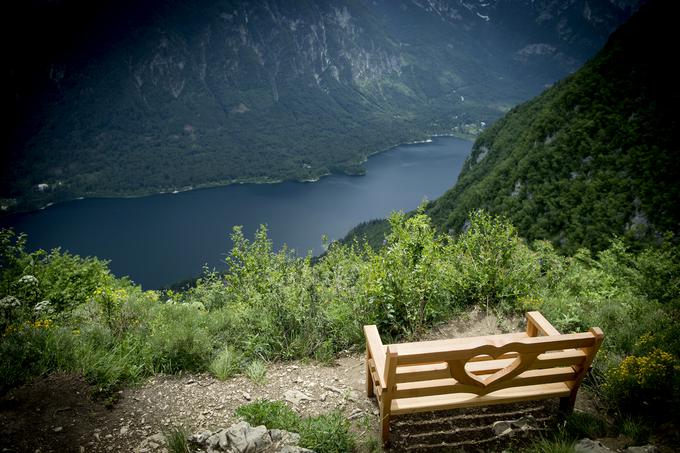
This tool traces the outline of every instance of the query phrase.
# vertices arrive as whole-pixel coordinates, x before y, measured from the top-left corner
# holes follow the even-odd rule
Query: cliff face
[[[514,109],[479,136],[454,188],[431,205],[429,211],[435,222],[445,229],[455,231],[465,228],[469,210],[481,208],[507,216],[527,239],[551,239],[570,254],[582,246],[595,250],[605,248],[612,235],[629,238],[634,243],[654,241],[667,231],[678,234],[680,227],[677,205],[680,198],[680,148],[677,82],[673,71],[669,71],[665,43],[673,41],[673,22],[679,12],[676,4],[652,2],[642,7],[631,20],[614,33],[604,48],[580,70],[534,99]]]
[[[240,180],[309,179],[331,171],[360,172],[359,162],[368,154],[388,145],[429,132],[475,133],[516,103],[537,93],[587,59],[635,6],[610,2],[472,1],[210,1],[188,2],[177,0],[103,3],[98,7],[78,0],[33,3],[30,10],[15,4],[8,31],[22,38],[10,51],[9,83],[3,89],[11,122],[0,187],[3,205],[10,209],[79,196],[137,194]]]

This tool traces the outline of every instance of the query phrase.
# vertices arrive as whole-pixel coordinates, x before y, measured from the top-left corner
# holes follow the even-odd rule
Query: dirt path
[[[175,376],[154,376],[140,386],[119,391],[117,403],[109,410],[103,402],[90,399],[88,385],[77,377],[59,374],[39,379],[28,385],[14,389],[0,399],[0,436],[3,452],[17,451],[64,452],[100,452],[163,451],[153,436],[172,426],[182,426],[193,432],[227,426],[237,420],[233,413],[239,405],[261,398],[276,400],[303,398],[289,404],[302,415],[310,415],[338,409],[354,421],[356,430],[365,436],[377,432],[378,412],[375,402],[365,398],[364,354],[351,354],[339,358],[334,367],[308,363],[275,363],[268,366],[266,382],[259,386],[242,375],[222,382],[207,374]],[[502,406],[492,410],[486,408],[397,419],[393,425],[395,450],[432,451],[443,448],[464,448],[470,451],[494,451],[505,448],[495,440],[490,428],[494,420],[519,418],[524,415],[532,415],[540,426],[552,423],[555,410],[549,403]],[[505,321],[503,325],[491,314],[474,311],[428,332],[425,338],[434,339],[500,333],[519,329],[520,320]]]

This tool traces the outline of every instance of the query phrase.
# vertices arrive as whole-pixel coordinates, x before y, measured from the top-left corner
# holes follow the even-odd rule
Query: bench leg
[[[381,423],[380,422],[381,428],[381,436],[383,444],[387,444],[389,441],[389,413],[385,414],[383,410],[381,409],[380,413]]]
[[[560,398],[560,403],[559,407],[560,411],[567,415],[571,414],[574,408],[576,397],[576,392],[572,391],[571,395],[566,397]]]
[[[369,398],[374,397],[374,387],[373,378],[370,365],[370,356],[367,348],[365,360],[366,385],[366,393]]]

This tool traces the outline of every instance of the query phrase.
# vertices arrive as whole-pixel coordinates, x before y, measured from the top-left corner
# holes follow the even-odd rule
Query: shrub
[[[172,373],[183,371],[197,372],[207,370],[213,350],[213,342],[208,333],[206,312],[184,304],[174,303],[160,304],[155,311],[155,317],[151,323],[150,336],[148,340],[153,356],[154,369],[161,372]]]
[[[9,326],[0,343],[0,381],[3,387],[11,387],[23,383],[32,376],[44,374],[54,370],[70,370],[74,365],[74,340],[71,332],[67,329],[56,326],[49,320],[40,320],[33,322],[26,322]]]
[[[436,235],[427,216],[421,213],[406,219],[403,213],[395,213],[390,216],[391,233],[387,236],[385,249],[380,254],[373,254],[360,283],[365,289],[365,298],[382,333],[394,337],[413,335],[427,325],[443,317],[451,310],[452,296],[445,277],[445,268],[444,245],[441,238]]]
[[[608,372],[606,382],[603,387],[604,393],[614,405],[631,412],[645,412],[674,403],[677,398],[679,365],[672,355],[659,349],[654,349],[649,354],[640,356],[632,355],[628,356],[616,367],[611,368]]]
[[[465,305],[480,303],[493,306],[500,304],[513,309],[519,300],[531,294],[540,276],[539,260],[521,240],[513,226],[504,219],[492,216],[482,211],[470,212],[470,217],[467,230],[448,246],[447,254],[452,266],[447,277],[450,281],[457,301]]]

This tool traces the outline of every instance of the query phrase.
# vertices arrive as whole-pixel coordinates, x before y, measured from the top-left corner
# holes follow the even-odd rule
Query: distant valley
[[[30,210],[52,202],[84,197],[134,196],[239,182],[268,182],[284,180],[312,180],[329,173],[361,174],[366,156],[395,144],[439,133],[474,136],[514,105],[537,94],[558,79],[578,68],[635,9],[637,1],[560,2],[528,1],[292,1],[106,2],[95,5],[76,0],[57,2],[32,2],[30,6],[13,5],[7,30],[23,39],[9,50],[10,83],[3,88],[4,105],[11,119],[0,177],[0,206],[3,212]]]

